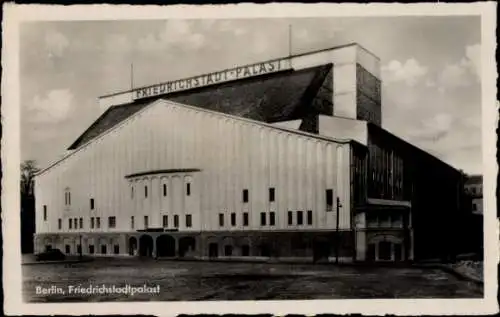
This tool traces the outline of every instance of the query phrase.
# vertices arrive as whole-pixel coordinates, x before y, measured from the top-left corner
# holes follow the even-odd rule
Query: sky
[[[470,174],[482,173],[481,140],[481,80],[480,72],[481,26],[479,16],[437,16],[433,17],[384,17],[205,20],[146,20],[46,22],[31,22],[22,24],[20,35],[21,135],[21,160],[32,159],[37,161],[39,167],[44,167],[65,153],[66,148],[102,113],[97,102],[100,95],[131,89],[131,64],[133,64],[133,86],[147,85],[201,74],[288,55],[290,45],[288,31],[292,25],[291,45],[292,55],[351,42],[357,42],[380,58],[382,74],[382,124],[385,129],[429,152],[449,164]]]

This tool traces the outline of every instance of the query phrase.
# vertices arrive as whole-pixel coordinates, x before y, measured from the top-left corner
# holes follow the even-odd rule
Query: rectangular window
[[[68,193],[67,192],[63,193],[65,194],[65,205],[68,205]]]
[[[260,216],[261,220],[261,225],[264,226],[266,225],[266,214],[265,212],[261,212],[260,214],[261,218]]]
[[[275,200],[275,188],[269,188],[269,200],[270,202],[274,202]]]
[[[244,189],[243,192],[243,202],[246,203],[248,202],[249,198],[249,194],[248,189]]]
[[[477,206],[474,202],[474,204],[472,204],[472,209],[473,211],[477,211]]]
[[[134,215],[133,217],[132,215],[130,219],[131,229],[134,229],[135,225],[134,219]]]
[[[96,217],[96,228],[99,229],[100,227],[100,217]]]
[[[270,212],[270,225],[273,226],[275,225],[275,212]]]
[[[132,185],[131,190],[131,199],[135,198],[134,197],[134,188]]]
[[[148,196],[148,188],[146,185],[144,188],[144,193],[146,199]]]
[[[68,192],[68,205],[71,205],[71,194],[72,193]]]
[[[231,224],[232,226],[236,226],[236,215],[235,213],[231,213]]]
[[[186,195],[189,196],[190,196],[191,192],[191,185],[192,184],[188,183],[186,185]]]
[[[178,215],[174,215],[174,226],[175,228],[179,228],[179,217]]]
[[[119,245],[114,245],[114,254],[119,254]]]
[[[293,225],[293,213],[292,211],[288,211],[288,225]]]
[[[219,226],[222,226],[220,227],[224,226],[224,215],[223,213],[219,213]]]
[[[312,210],[308,210],[307,213],[307,223],[308,225],[312,225],[313,223],[313,215]]]
[[[148,216],[144,216],[144,228],[147,229],[148,227]]]
[[[43,205],[43,217],[44,221],[47,221],[47,206],[45,205]]]
[[[106,254],[107,252],[107,250],[106,245],[101,245],[101,254]]]
[[[116,218],[115,216],[112,216],[108,217],[108,227],[111,228],[115,228],[116,226]]]
[[[90,225],[91,229],[93,229],[95,225],[94,219],[95,221],[94,217],[91,217],[90,220]]]
[[[302,225],[303,223],[303,211],[297,211],[297,225]]]
[[[94,200],[92,197],[90,200],[90,209],[93,210],[94,210],[95,206]]]
[[[68,254],[70,253],[70,245],[65,245],[65,253]]]
[[[94,254],[94,245],[89,245],[89,252],[90,254]]]
[[[70,219],[72,218],[68,219],[68,228],[71,229],[72,229],[72,219]]]
[[[83,218],[79,218],[79,225],[80,229],[83,229]]]
[[[249,224],[249,216],[248,212],[244,212],[243,215],[243,226],[248,226]]]
[[[163,215],[163,219],[162,223],[163,221],[163,226],[164,228],[168,227],[168,217],[167,215]]]
[[[62,228],[62,220],[60,217],[58,220],[58,229],[61,230]]]
[[[165,184],[163,184],[163,196],[167,196],[167,185]]]
[[[186,214],[186,227],[192,227],[192,217],[189,213],[187,216]]]
[[[78,219],[76,218],[74,218],[74,229],[78,229]]]
[[[333,190],[331,189],[327,189],[326,192],[326,210],[328,211],[332,211],[333,209]]]

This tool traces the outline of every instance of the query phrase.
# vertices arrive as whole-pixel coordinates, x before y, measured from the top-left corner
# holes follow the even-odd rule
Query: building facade
[[[483,215],[483,183],[481,175],[472,175],[468,177],[468,178],[465,184],[465,192],[472,200],[472,211],[474,214]]]
[[[448,239],[439,239],[441,222],[455,208],[460,188],[454,169],[382,129],[379,59],[358,45],[350,44],[334,48],[235,68],[101,97],[102,115],[69,147],[67,156],[38,173],[35,182],[36,204],[36,253],[54,246],[69,254],[78,254],[169,257],[269,259],[319,261],[404,261],[446,251],[455,232],[450,230]],[[429,213],[428,193],[418,175],[432,167],[440,177],[432,180],[444,191],[437,201],[449,204],[437,216]]]

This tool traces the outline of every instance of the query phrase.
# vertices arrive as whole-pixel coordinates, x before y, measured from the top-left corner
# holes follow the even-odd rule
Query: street
[[[112,259],[98,258],[91,262],[67,264],[47,264],[23,265],[23,288],[24,300],[28,302],[41,302],[157,301],[228,300],[328,299],[406,298],[482,298],[482,289],[478,286],[437,269],[340,266],[329,265],[242,263],[163,261],[136,258],[122,259]],[[69,287],[87,287],[91,285],[101,285],[121,287],[128,285],[135,287],[146,285],[150,287],[159,287],[159,294],[142,293],[131,296],[117,293],[99,294],[71,294],[65,293],[42,294],[35,290],[56,288],[65,290]]]

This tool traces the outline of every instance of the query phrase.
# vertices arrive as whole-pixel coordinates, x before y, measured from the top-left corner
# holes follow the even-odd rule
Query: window
[[[308,210],[307,213],[307,223],[308,225],[312,225],[313,223],[313,215],[312,210]]]
[[[107,253],[107,249],[106,245],[101,245],[101,254],[106,254]]]
[[[108,227],[111,228],[115,228],[116,226],[116,218],[115,216],[112,216],[108,217]]]
[[[74,218],[74,229],[78,229],[78,218]]]
[[[114,254],[119,254],[119,245],[114,245]]]
[[[231,213],[231,224],[232,226],[236,226],[236,215],[235,213]]]
[[[144,188],[144,193],[146,199],[148,196],[148,188],[146,185]]]
[[[100,217],[96,217],[96,228],[99,229],[100,227]]]
[[[90,254],[94,254],[94,245],[89,245],[89,252]]]
[[[90,200],[90,209],[93,210],[94,210],[95,206],[94,200],[92,197]]]
[[[167,196],[167,185],[165,184],[163,184],[163,196]]]
[[[270,212],[270,225],[273,226],[275,225],[275,212]]]
[[[332,211],[333,209],[333,190],[331,189],[327,189],[326,192],[326,210],[328,211]]]
[[[248,226],[249,224],[249,216],[248,212],[244,212],[243,215],[243,226]]]
[[[72,218],[68,219],[68,228],[71,229],[72,229],[72,219],[70,219]]]
[[[131,229],[134,229],[135,225],[134,219],[134,215],[133,217],[132,215],[130,219]]]
[[[168,217],[167,215],[163,215],[163,219],[162,223],[163,221],[163,226],[164,228],[168,227]]]
[[[79,218],[79,226],[81,230],[83,227],[83,218]]]
[[[191,185],[192,184],[188,183],[186,185],[186,195],[189,196],[190,196],[191,192]]]
[[[134,188],[132,185],[131,190],[131,199],[135,198],[134,197]]]
[[[293,225],[293,213],[292,211],[288,211],[288,225]]]
[[[147,229],[148,227],[148,216],[144,216],[144,228]]]
[[[47,206],[45,205],[43,205],[43,217],[44,221],[47,221]]]
[[[477,211],[477,206],[474,202],[472,205],[472,209],[473,211]]]
[[[187,214],[186,217],[186,227],[192,227],[192,216],[189,214]]]
[[[264,226],[266,225],[266,214],[265,212],[261,212],[260,214],[261,218],[260,216],[261,220],[261,225]]]
[[[224,255],[227,256],[232,256],[232,252],[233,248],[231,245],[226,245],[224,248]]]
[[[60,217],[58,220],[58,229],[61,230],[62,228],[62,220]]]
[[[65,245],[65,253],[68,254],[70,253],[70,245]]]
[[[71,194],[72,193],[68,192],[68,205],[71,205]]]
[[[178,215],[174,215],[174,227],[177,228],[179,227],[179,217]]]
[[[270,202],[274,202],[275,200],[275,188],[269,188],[269,200]]]
[[[94,217],[91,217],[90,220],[90,225],[91,229],[93,229],[95,225],[94,219],[95,221]]]
[[[219,226],[222,226],[220,227],[224,226],[224,215],[223,213],[219,213]]]
[[[243,192],[243,202],[246,203],[248,202],[249,198],[249,194],[248,189],[244,189]]]
[[[303,223],[303,211],[297,211],[297,225],[302,225]]]

